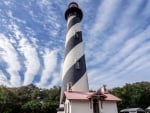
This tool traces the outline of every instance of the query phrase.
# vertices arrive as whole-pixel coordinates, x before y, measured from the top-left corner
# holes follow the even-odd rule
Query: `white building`
[[[117,106],[117,101],[119,101],[121,100],[117,97],[107,92],[100,92],[102,91],[94,92],[81,92],[73,91],[69,90],[71,91],[65,91],[65,95],[66,99],[64,105],[64,113],[118,113]]]

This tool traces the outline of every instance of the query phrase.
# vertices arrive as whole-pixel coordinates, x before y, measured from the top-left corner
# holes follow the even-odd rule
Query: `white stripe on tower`
[[[74,65],[75,65],[76,61],[77,61],[84,55],[83,50],[83,46],[82,42],[80,43],[73,48],[67,55],[65,58],[63,68],[62,76],[64,77],[67,71]]]
[[[80,23],[76,23],[78,24],[73,25],[69,30],[67,33],[66,37],[65,46],[65,48],[67,44],[70,39],[71,38],[75,38],[72,36],[74,36],[76,32],[81,32],[81,30]]]
[[[67,27],[70,22],[70,20],[71,20],[76,16],[70,16],[72,17],[68,18],[67,23]]]
[[[87,84],[85,84],[85,82],[88,83],[88,79],[87,79],[87,73],[84,73],[84,74],[80,80],[77,81],[75,84],[75,85],[72,86],[72,90],[75,90],[78,89],[78,91],[81,91],[81,92],[87,92],[87,89],[89,89],[89,88]],[[80,88],[79,87],[80,87]],[[79,89],[78,88],[79,88]],[[85,90],[86,89],[86,90]]]
[[[81,9],[79,8],[77,3],[73,2],[69,4],[68,8],[65,13],[65,18],[67,21],[67,32],[65,46],[65,57],[63,67],[62,77],[62,81],[61,96],[60,102],[63,103],[64,99],[64,91],[68,90],[67,89],[67,83],[72,83],[72,91],[80,91],[84,92],[89,91],[88,84],[88,82],[86,70],[85,56],[83,46],[82,38],[82,34],[80,26],[80,22],[82,19],[83,15]]]

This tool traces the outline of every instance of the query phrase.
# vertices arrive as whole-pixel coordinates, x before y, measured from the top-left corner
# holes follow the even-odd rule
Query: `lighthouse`
[[[106,89],[105,85],[100,89],[96,92],[89,92],[88,79],[86,69],[85,55],[84,50],[82,36],[82,31],[80,25],[80,23],[83,17],[83,14],[77,3],[73,2],[71,2],[68,6],[68,7],[65,13],[65,18],[67,22],[67,31],[65,45],[65,53],[63,65],[62,74],[62,83],[60,101],[60,105],[58,109],[57,108],[58,113],[118,113],[117,110],[117,101],[121,100],[117,97],[109,93]]]
[[[63,66],[62,75],[62,80],[61,97],[60,102],[63,103],[64,95],[64,91],[66,91],[70,86],[70,89],[68,90],[77,91],[85,92],[89,91],[87,75],[86,68],[85,56],[83,44],[82,35],[82,31],[80,25],[80,23],[83,17],[83,15],[82,11],[79,7],[77,3],[73,2],[69,4],[67,9],[65,13],[65,18],[67,22],[67,31],[65,45],[65,54]]]

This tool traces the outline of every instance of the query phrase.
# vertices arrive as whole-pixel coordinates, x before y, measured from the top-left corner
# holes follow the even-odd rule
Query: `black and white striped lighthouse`
[[[80,21],[82,20],[83,14],[81,9],[79,8],[77,3],[73,2],[71,2],[68,6],[68,7],[65,13],[65,18],[67,22],[67,30],[65,46],[65,56],[63,65],[62,76],[62,82],[61,95],[60,102],[63,103],[64,99],[64,91],[68,90],[67,89],[67,84],[71,85],[71,90],[73,91],[88,92],[89,90],[87,74],[86,69],[85,57],[83,45],[82,38],[82,33],[80,25]]]

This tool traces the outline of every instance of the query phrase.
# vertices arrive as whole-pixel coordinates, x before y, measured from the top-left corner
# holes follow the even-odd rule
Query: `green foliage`
[[[17,113],[56,113],[56,107],[57,109],[59,105],[60,91],[60,87],[58,87],[54,86],[53,88],[49,89],[41,89],[31,84],[30,85],[17,88],[9,88],[2,86],[0,86],[0,113],[15,113],[17,110]],[[127,84],[123,87],[122,88],[118,87],[111,90],[110,92],[119,97],[123,100],[122,101],[118,103],[119,110],[124,108],[131,107],[140,107],[145,109],[146,107],[150,105],[150,100],[149,102],[150,96],[150,82],[139,82],[137,83],[131,84]]]
[[[0,113],[15,113],[17,110],[17,113],[56,113],[56,108],[58,108],[59,102],[60,91],[60,87],[54,87],[50,89],[42,89],[38,88],[35,86],[31,84],[27,86],[23,86],[18,88],[7,88],[3,86],[0,86]]]
[[[21,106],[23,107],[21,107],[23,111],[27,112],[31,112],[36,113],[40,110],[41,106],[41,105],[38,101],[32,100],[33,101],[29,101],[23,105]]]
[[[115,95],[121,98],[122,100],[118,105],[119,109],[121,109],[129,107],[140,107],[144,109],[150,105],[150,100],[149,102],[150,96],[150,82],[136,82],[138,83],[131,84],[127,84],[123,87],[121,88],[117,87],[119,88],[114,88],[111,92]]]

